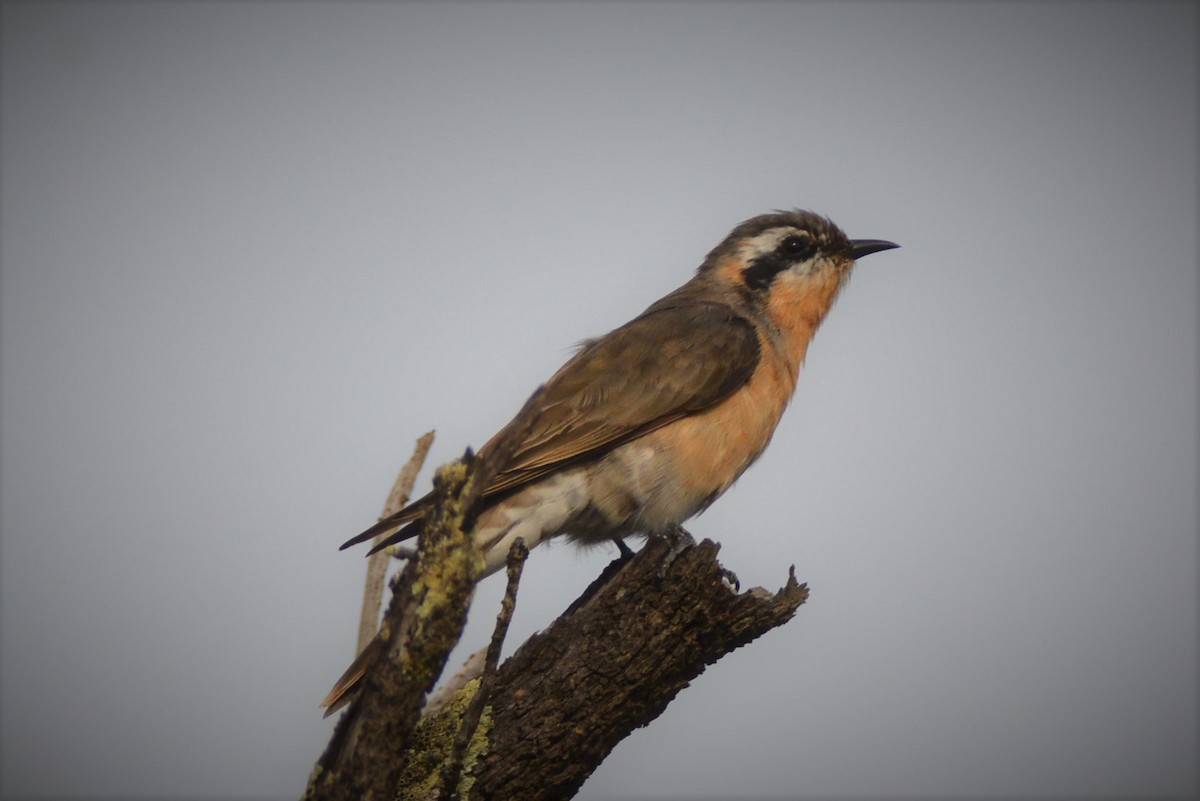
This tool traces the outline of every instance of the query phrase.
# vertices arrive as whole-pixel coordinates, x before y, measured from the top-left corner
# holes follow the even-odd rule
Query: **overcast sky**
[[[722,542],[722,561],[749,585],[781,586],[792,563],[813,594],[792,622],[710,668],[651,726],[627,738],[586,784],[582,797],[777,795],[1141,795],[1196,792],[1197,562],[1197,9],[1193,3],[397,3],[3,4],[2,167],[2,618],[2,793],[297,797],[331,731],[316,705],[352,656],[364,559],[336,546],[374,520],[416,436],[436,427],[435,465],[485,441],[582,340],[615,327],[682,282],[737,222],[775,208],[805,207],[829,215],[853,237],[893,239],[904,247],[865,259],[812,347],[795,399],[765,457],[689,529]],[[614,555],[559,546],[538,550],[527,566],[508,650],[558,615]],[[503,580],[483,584],[460,657],[486,643]]]

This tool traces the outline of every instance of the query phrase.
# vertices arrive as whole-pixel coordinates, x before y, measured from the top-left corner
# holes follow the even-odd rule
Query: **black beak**
[[[850,240],[850,253],[851,257],[857,260],[861,257],[885,250],[899,248],[898,244],[886,240],[864,239]]]

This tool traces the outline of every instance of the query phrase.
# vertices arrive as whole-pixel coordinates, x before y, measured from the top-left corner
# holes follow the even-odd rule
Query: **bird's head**
[[[749,291],[768,292],[776,283],[807,279],[829,273],[843,280],[856,260],[866,255],[900,246],[889,241],[870,239],[851,240],[829,219],[808,211],[797,210],[757,216],[740,224],[707,257],[699,272],[720,272],[722,278],[734,285],[744,285]]]
[[[857,259],[870,254],[900,246],[889,241],[872,239],[851,239],[829,219],[808,211],[797,210],[762,215],[740,223],[706,258],[696,277],[704,284],[721,292],[738,296],[760,315],[780,330],[794,334],[798,347],[803,347],[832,305]]]

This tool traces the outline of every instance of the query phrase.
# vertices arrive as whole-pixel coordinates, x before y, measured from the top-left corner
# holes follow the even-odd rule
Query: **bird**
[[[585,546],[638,536],[691,542],[682,525],[720,497],[764,451],[793,395],[811,341],[847,281],[858,258],[900,246],[882,239],[851,239],[827,217],[796,208],[763,214],[740,223],[708,253],[690,280],[652,304],[631,321],[598,338],[586,340],[531,401],[535,407],[516,417],[478,451],[482,460],[519,424],[525,431],[483,490],[473,536],[484,557],[481,578],[502,569],[511,546],[519,539],[530,549],[558,535]],[[433,507],[431,492],[342,544],[342,550],[396,529],[372,548],[371,553],[420,534],[423,519]],[[363,673],[352,665],[322,704],[330,713],[343,704]]]

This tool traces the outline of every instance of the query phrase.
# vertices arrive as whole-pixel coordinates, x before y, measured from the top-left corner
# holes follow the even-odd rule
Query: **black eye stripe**
[[[743,275],[746,285],[752,289],[764,289],[769,286],[776,275],[785,270],[793,263],[792,259],[776,251],[756,257],[743,271]]]
[[[743,277],[747,286],[752,289],[759,290],[769,287],[774,277],[794,264],[807,259],[814,255],[817,249],[816,242],[810,237],[799,234],[793,234],[783,238],[773,251],[757,256],[743,271]]]

